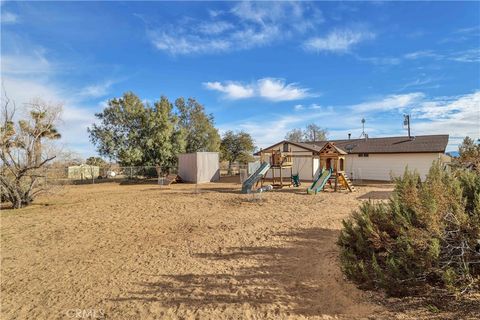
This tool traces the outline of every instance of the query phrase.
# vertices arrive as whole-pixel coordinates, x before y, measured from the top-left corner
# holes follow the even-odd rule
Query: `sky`
[[[412,135],[450,134],[447,151],[454,151],[465,135],[480,139],[480,2],[150,2],[25,2],[1,1],[1,81],[8,96],[21,106],[38,96],[52,103],[63,103],[64,109],[60,130],[64,146],[84,157],[95,155],[95,148],[89,141],[87,127],[96,121],[94,114],[104,109],[110,99],[132,90],[144,101],[153,101],[165,94],[172,102],[179,97],[194,97],[213,115],[220,132],[244,130],[252,135],[258,147],[265,147],[284,139],[287,131],[313,123],[327,129],[331,139],[344,139],[350,132],[355,139],[362,133],[361,118],[366,119],[365,130],[370,137],[399,136],[407,134],[403,126],[403,114],[411,114]]]

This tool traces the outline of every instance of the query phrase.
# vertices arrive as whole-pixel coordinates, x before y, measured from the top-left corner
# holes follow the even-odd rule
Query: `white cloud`
[[[433,52],[434,51],[428,50],[423,50],[419,51],[416,51],[405,54],[404,57],[405,59],[414,60],[422,58],[428,58],[439,59],[443,57],[443,56]]]
[[[53,63],[46,58],[43,50],[31,50],[32,55],[2,55],[2,83],[9,98],[14,101],[18,110],[18,116],[22,116],[26,111],[26,104],[30,102],[35,98],[40,98],[48,103],[57,104],[59,103],[63,105],[62,121],[59,125],[59,130],[62,135],[61,144],[73,151],[81,153],[85,156],[95,154],[94,149],[89,140],[86,128],[96,121],[94,114],[99,111],[102,107],[101,105],[87,105],[83,102],[86,97],[76,92],[77,90],[65,86],[61,83],[52,80],[57,73],[60,72],[58,64]],[[83,93],[93,94],[101,92],[101,86],[87,86]]]
[[[262,78],[251,84],[243,84],[239,82],[235,82],[229,81],[224,83],[218,82],[207,82],[203,83],[204,87],[210,90],[218,91],[224,93],[224,97],[228,99],[241,99],[255,97],[260,97],[272,101],[289,101],[302,99],[307,97],[314,96],[309,91],[309,89],[300,87],[295,83],[287,84],[284,79],[272,78]]]
[[[425,77],[425,74],[421,74],[419,78],[417,78],[414,80],[407,83],[400,88],[399,91],[403,91],[408,88],[423,88],[421,89],[429,88],[438,88],[441,86],[437,84],[432,84],[436,81],[440,79],[436,79],[429,77]]]
[[[303,110],[305,109],[303,105],[299,104],[298,104],[294,106],[294,110],[299,111]]]
[[[159,50],[165,51],[173,55],[182,54],[209,53],[226,51],[231,48],[231,42],[219,39],[206,41],[201,37],[194,35],[183,35],[185,36],[171,34],[166,32],[151,32],[152,43]]]
[[[412,131],[414,135],[449,134],[450,138],[448,148],[450,150],[455,150],[463,138],[467,135],[476,139],[480,137],[480,91],[462,95],[429,98],[424,94],[419,92],[402,95],[389,95],[381,99],[350,106],[352,110],[365,113],[367,121],[371,128],[366,132],[384,135],[405,134],[400,129],[401,115],[398,116],[398,126],[392,126],[391,117],[382,112],[386,112],[398,109],[399,112],[411,114],[412,124]]]
[[[304,46],[305,50],[318,52],[325,51],[340,53],[344,53],[349,51],[353,46],[361,42],[375,38],[375,34],[371,32],[367,31],[357,31],[350,29],[337,29],[332,31],[324,37],[314,37],[309,39],[305,41]]]
[[[82,89],[79,94],[81,97],[90,98],[97,98],[102,97],[108,94],[111,87],[115,82],[111,80],[104,81],[106,82],[87,86]]]
[[[450,60],[461,62],[469,63],[470,62],[480,62],[480,49],[469,49],[471,50],[460,51],[455,53],[450,56]]]
[[[229,11],[209,11],[209,19],[200,20],[189,18],[180,18],[175,25],[163,25],[157,28],[149,27],[148,35],[152,43],[157,49],[173,55],[204,54],[243,50],[267,45],[285,39],[289,39],[293,36],[303,34],[323,22],[322,13],[311,4],[298,2],[248,2],[235,3]]]
[[[284,101],[297,100],[302,99],[309,96],[309,89],[298,87],[296,83],[286,84],[284,80],[280,79],[272,78],[265,78],[258,80],[258,87],[259,95],[264,98],[269,100],[276,101]]]
[[[18,14],[17,16],[16,14],[6,11],[2,10],[0,19],[2,24],[14,24],[19,22]]]
[[[442,97],[426,101],[411,110],[414,121],[413,126],[418,134],[450,134],[450,139],[448,149],[455,150],[457,146],[466,135],[476,139],[480,138],[480,90],[473,93],[450,97]]]
[[[254,118],[228,123],[224,123],[219,126],[221,133],[234,127],[250,133],[259,147],[266,147],[284,139],[286,132],[297,127],[301,127],[313,122],[328,129],[330,138],[346,138],[348,133],[352,133],[352,137],[358,137],[362,130],[360,119],[364,116],[367,120],[365,131],[372,137],[405,135],[406,131],[402,127],[403,118],[401,114],[392,115],[389,111],[394,110],[398,107],[400,111],[412,114],[412,135],[450,134],[448,150],[455,150],[463,138],[468,135],[475,139],[480,137],[480,90],[473,93],[456,96],[438,97],[430,98],[419,92],[403,95],[388,95],[383,98],[364,103],[347,106],[337,106],[318,109],[311,109],[312,105],[298,105],[294,107],[290,114],[275,115],[271,114],[262,118]],[[356,110],[361,106],[366,114],[362,115],[348,110]],[[328,123],[321,120],[328,116]]]
[[[224,84],[217,82],[207,82],[203,84],[207,89],[212,90],[218,91],[224,93],[226,98],[231,99],[240,99],[249,98],[254,96],[254,88],[251,86],[233,82],[228,82]]]
[[[442,97],[429,101],[425,101],[418,106],[413,108],[412,111],[417,118],[422,119],[433,119],[437,120],[449,118],[456,118],[460,117],[464,120],[468,120],[468,119],[477,121],[480,125],[478,117],[480,113],[480,91],[478,91],[473,93],[460,96],[448,97]]]
[[[312,104],[311,104],[309,108],[315,110],[323,109],[322,108],[322,106],[314,103]]]
[[[311,121],[317,117],[323,116],[321,115],[300,114],[302,115],[286,115],[270,117],[269,119],[248,119],[241,121],[230,123],[225,123],[219,126],[220,132],[222,133],[233,128],[238,128],[238,130],[243,130],[251,134],[257,146],[264,148],[269,146],[284,139],[285,136],[288,131],[296,127],[302,126],[307,121]]]
[[[214,22],[206,23],[208,22],[201,23],[198,27],[198,31],[201,33],[208,35],[215,35],[220,34],[228,30],[234,29],[234,25],[228,22],[222,21],[217,21],[219,22]]]
[[[62,134],[62,138],[60,142],[77,152],[83,152],[88,149],[89,154],[93,154],[93,148],[89,141],[86,128],[96,121],[94,114],[98,111],[97,106],[93,109],[82,106],[81,101],[70,98],[73,96],[69,90],[62,89],[57,85],[47,81],[36,79],[32,79],[3,77],[2,79],[6,93],[11,100],[15,102],[20,115],[25,112],[26,103],[28,103],[38,96],[49,103],[59,103],[63,105],[62,121],[59,125],[59,130]],[[83,145],[81,151],[77,146]]]
[[[405,108],[411,106],[415,103],[421,100],[424,96],[424,94],[419,92],[404,94],[393,95],[389,95],[379,100],[375,100],[354,105],[349,108],[358,113],[373,112],[382,111],[386,111]]]
[[[40,74],[48,74],[54,71],[54,66],[49,62],[45,56],[45,49],[34,49],[30,55],[22,54],[2,54],[1,58],[2,75],[12,75],[37,76]]]
[[[425,59],[444,60],[448,60],[452,61],[469,63],[476,62],[480,62],[480,50],[477,48],[473,48],[475,49],[460,50],[448,53],[438,53],[431,50],[416,51],[404,55],[404,58],[410,60]]]
[[[397,65],[401,63],[401,59],[400,58],[392,57],[363,57],[356,55],[355,54],[356,59],[360,60],[358,61],[363,61],[371,63],[375,65]]]

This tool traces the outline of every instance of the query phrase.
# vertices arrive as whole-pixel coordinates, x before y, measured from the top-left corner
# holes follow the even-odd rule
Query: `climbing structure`
[[[277,150],[269,150],[271,151],[261,152],[261,163],[270,163],[270,168],[271,176],[272,184],[273,187],[281,188],[292,185],[293,167],[292,152],[284,152]],[[289,170],[290,174],[285,178],[283,174],[285,169]],[[262,187],[266,176],[265,174],[261,181]]]
[[[336,191],[340,189],[345,189],[349,191],[353,191],[355,190],[353,185],[345,173],[345,157],[347,153],[333,143],[327,142],[318,153],[320,161],[320,166],[322,169],[320,176],[316,179],[312,185],[307,191],[309,193],[316,193],[324,189],[328,185]]]

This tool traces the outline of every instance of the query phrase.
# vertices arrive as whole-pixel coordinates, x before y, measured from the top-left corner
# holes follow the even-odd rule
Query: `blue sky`
[[[412,114],[412,134],[451,134],[448,150],[454,150],[464,135],[480,138],[480,2],[163,2],[1,2],[1,76],[8,95],[20,105],[38,96],[50,101],[64,103],[62,144],[85,157],[95,153],[85,128],[95,121],[94,114],[104,108],[107,100],[132,90],[145,100],[152,100],[166,94],[172,101],[179,96],[196,98],[212,113],[221,132],[228,130],[244,130],[251,133],[260,148],[283,139],[287,131],[313,122],[329,130],[329,138],[345,138],[350,131],[355,138],[361,134],[361,119],[366,118],[366,132],[372,137],[407,134],[402,127],[403,113]]]

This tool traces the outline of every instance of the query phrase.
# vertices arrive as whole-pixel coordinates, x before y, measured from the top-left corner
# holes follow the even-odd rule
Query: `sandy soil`
[[[381,294],[361,291],[343,278],[338,266],[338,250],[335,244],[341,223],[360,202],[359,197],[371,191],[386,191],[385,187],[360,187],[356,193],[324,193],[314,196],[305,195],[304,188],[282,189],[256,196],[239,194],[240,184],[222,182],[202,185],[197,189],[195,185],[183,184],[161,187],[153,184],[121,185],[113,183],[65,187],[60,193],[39,199],[35,205],[18,211],[1,210],[1,259],[1,319],[63,319],[94,318],[117,319],[419,319],[474,318],[479,315],[478,300],[471,300],[471,305],[447,308],[426,299],[385,299]]]

